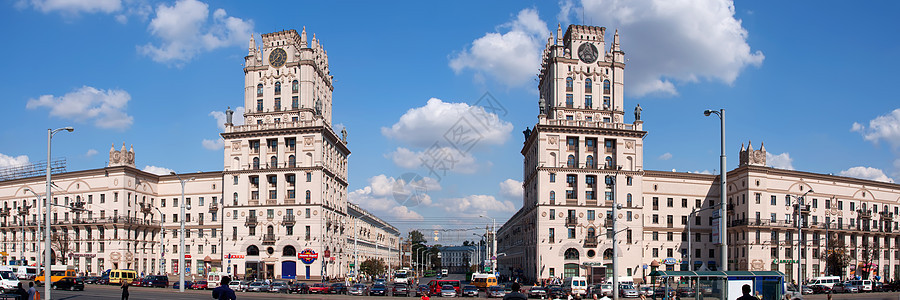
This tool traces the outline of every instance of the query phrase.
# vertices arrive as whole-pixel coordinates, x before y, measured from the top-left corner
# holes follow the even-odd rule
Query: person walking
[[[516,282],[514,282],[511,287],[512,292],[508,294],[503,297],[503,300],[526,300],[529,298],[528,297],[520,292],[520,284]]]
[[[122,282],[122,284],[120,288],[122,289],[122,293],[121,298],[123,300],[128,300],[129,296],[128,287],[129,289],[129,284],[127,280],[121,280]]]
[[[32,281],[33,282],[29,282],[29,289],[27,290],[28,296],[28,300],[36,300],[38,299],[34,296],[37,294],[37,290],[34,287],[34,282]]]
[[[17,295],[16,299],[23,300],[27,300],[28,298],[28,292],[23,288],[23,284],[20,282],[19,282],[16,289],[15,294]]]
[[[751,295],[751,288],[749,284],[745,284],[742,286],[742,290],[743,296],[742,296],[736,299],[738,300],[758,300],[757,298]]]
[[[221,280],[220,286],[212,290],[212,298],[219,300],[236,300],[235,292],[229,287],[230,280],[231,281],[229,276],[223,276]]]

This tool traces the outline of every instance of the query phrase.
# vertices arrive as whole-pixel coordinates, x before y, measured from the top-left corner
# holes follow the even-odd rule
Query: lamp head
[[[73,132],[74,130],[74,128],[70,126],[71,127],[66,127],[63,129],[69,132]]]
[[[711,116],[709,115],[713,112],[710,110],[705,110],[704,113],[705,116]]]
[[[174,172],[170,172],[170,175],[176,175],[176,173]]]

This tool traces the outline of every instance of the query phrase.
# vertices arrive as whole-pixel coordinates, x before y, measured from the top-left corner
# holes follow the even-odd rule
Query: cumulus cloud
[[[94,149],[89,149],[85,154],[86,157],[91,157],[99,153],[98,152],[98,151]]]
[[[774,154],[767,152],[766,157],[767,166],[780,169],[793,170],[792,161],[793,160],[787,152],[779,154]]]
[[[441,187],[437,181],[431,178],[418,176],[409,172],[399,178],[389,177],[382,174],[370,178],[368,186],[351,192],[348,196],[350,202],[356,203],[366,209],[377,213],[384,214],[393,219],[406,220],[424,220],[423,216],[417,212],[410,209],[411,206],[423,205],[427,206],[433,203],[428,193],[432,191],[439,191]]]
[[[512,179],[507,179],[499,184],[500,188],[500,195],[510,198],[521,199],[523,195],[523,191],[522,182]]]
[[[422,168],[433,169],[437,173],[441,175],[451,172],[466,174],[470,174],[474,173],[479,169],[479,165],[474,157],[468,153],[464,153],[452,147],[435,147],[420,151],[413,151],[403,147],[399,147],[389,155],[392,160],[397,166],[408,169]],[[488,162],[483,164],[489,166],[492,164]]]
[[[894,180],[886,175],[882,170],[875,168],[870,167],[856,166],[839,172],[839,176],[843,176],[857,178],[885,182],[890,183],[894,183]]]
[[[658,157],[659,160],[668,160],[672,158],[672,154],[668,152],[666,152]]]
[[[75,16],[84,13],[112,13],[122,10],[122,0],[32,0],[28,1],[24,0],[18,2],[19,7],[25,7],[30,6],[39,11],[44,13],[59,12],[63,14]]]
[[[513,128],[512,124],[501,119],[497,114],[490,112],[479,106],[471,106],[465,103],[444,102],[436,98],[430,98],[425,106],[409,109],[398,121],[389,128],[384,127],[380,130],[384,136],[406,142],[413,146],[424,148],[431,147],[437,142],[441,145],[452,146],[463,151],[467,151],[480,145],[492,144],[496,145],[503,144],[508,139]]]
[[[26,165],[29,163],[29,159],[27,155],[14,156],[10,156],[0,153],[0,168],[15,167]]]
[[[687,173],[704,174],[709,175],[713,174],[711,170],[705,169],[706,170],[698,171],[689,172]]]
[[[46,107],[50,109],[50,115],[78,122],[86,122],[92,120],[95,126],[99,128],[125,130],[133,124],[133,117],[126,113],[128,103],[131,99],[129,93],[123,90],[102,90],[92,87],[84,86],[76,90],[59,97],[51,95],[43,95],[35,99],[33,98],[27,101],[26,108],[31,109]]]
[[[497,200],[494,196],[486,195],[471,195],[461,198],[452,198],[441,201],[447,203],[444,207],[447,212],[466,213],[479,213],[491,211],[509,212],[513,212],[517,209],[513,203],[514,202]]]
[[[168,175],[172,172],[174,172],[174,170],[167,168],[149,165],[147,165],[141,170],[143,171],[154,174],[159,175]]]
[[[533,9],[523,9],[517,15],[515,19],[498,27],[495,32],[490,32],[472,42],[470,46],[458,53],[451,55],[449,66],[458,74],[467,69],[474,71],[477,79],[487,74],[499,82],[508,86],[523,86],[531,83],[540,66],[541,47],[549,34],[546,23],[540,19],[537,11]]]
[[[868,126],[854,122],[851,128],[851,131],[858,132],[863,136],[865,140],[872,142],[873,144],[877,144],[882,140],[890,144],[893,149],[896,150],[900,147],[900,109],[896,109],[889,113],[875,118],[868,122]]]
[[[160,4],[156,10],[156,14],[150,22],[148,29],[152,35],[159,39],[159,45],[151,43],[138,47],[139,52],[150,57],[155,61],[179,66],[189,61],[197,54],[223,47],[242,45],[247,42],[252,32],[253,21],[228,16],[224,9],[216,9],[212,14],[211,20],[208,4],[195,0],[179,0],[173,5]]]
[[[731,85],[747,66],[760,66],[765,58],[760,50],[753,51],[747,41],[749,34],[736,17],[732,0],[686,1],[648,0],[625,1],[611,0],[582,0],[585,15],[596,23],[619,30],[621,47],[631,59],[626,70],[629,83],[625,89],[637,98],[649,94],[678,95],[676,84],[693,83],[703,81],[718,81]]]
[[[201,145],[205,148],[209,150],[223,150],[224,148],[224,140],[221,138],[213,140],[206,139],[203,139]]]
[[[208,115],[214,118],[217,126],[220,131],[224,132],[225,128],[226,116],[225,111],[211,111]],[[244,124],[244,120],[243,115],[245,111],[244,107],[235,107],[234,112],[232,120],[232,124],[236,126]]]

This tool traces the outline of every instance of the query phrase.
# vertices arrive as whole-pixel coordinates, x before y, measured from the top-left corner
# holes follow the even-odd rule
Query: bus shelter
[[[722,295],[726,295],[724,299],[733,300],[742,296],[742,288],[745,284],[751,287],[751,295],[755,296],[760,295],[762,300],[780,300],[785,292],[784,274],[778,271],[653,271],[650,275],[658,285],[654,292],[654,298],[668,300],[675,296],[682,300],[686,299],[707,300],[722,299]]]

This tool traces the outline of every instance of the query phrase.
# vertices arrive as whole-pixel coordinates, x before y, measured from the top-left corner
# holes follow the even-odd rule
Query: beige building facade
[[[539,77],[539,116],[535,128],[526,130],[523,148],[523,206],[498,231],[499,270],[502,274],[534,281],[572,276],[630,276],[641,282],[654,269],[682,269],[717,270],[721,261],[719,244],[715,240],[713,207],[720,205],[719,176],[711,175],[645,170],[643,155],[645,132],[639,104],[634,109],[634,117],[627,123],[623,95],[625,59],[616,34],[607,48],[604,27],[570,25],[564,35],[560,27],[546,45]],[[865,274],[882,278],[900,278],[900,253],[896,249],[900,239],[897,228],[900,215],[900,185],[843,177],[765,167],[765,149],[755,150],[748,144],[739,151],[740,165],[728,173],[728,270],[778,270],[796,280],[799,258],[803,257],[804,278],[826,275],[826,249],[825,224],[829,224],[830,246],[843,242],[850,262],[841,269],[830,271],[847,277]],[[618,266],[613,271],[611,222],[617,223]],[[801,211],[804,222],[803,237],[797,235],[795,205],[802,196],[804,202]],[[616,216],[612,216],[613,203],[621,205]]]

